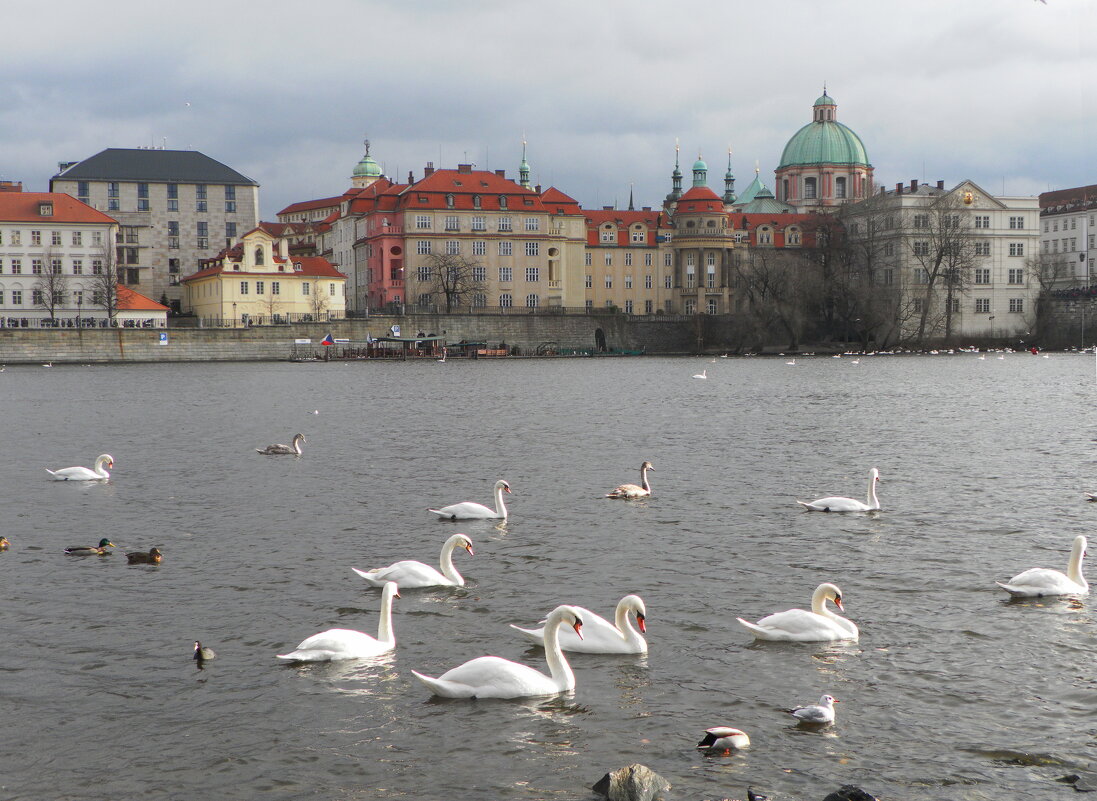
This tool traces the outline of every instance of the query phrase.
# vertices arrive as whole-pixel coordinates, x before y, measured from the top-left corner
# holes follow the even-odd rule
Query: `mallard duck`
[[[195,641],[194,646],[194,660],[200,664],[206,661],[210,661],[216,658],[216,654],[211,648],[203,647],[199,641]]]
[[[7,538],[0,536],[0,551],[7,550],[10,544]]]
[[[159,549],[154,547],[148,553],[142,552],[126,553],[128,564],[159,564],[162,559],[162,554]]]
[[[80,546],[65,548],[65,554],[82,556],[93,555],[107,555],[111,552],[106,549],[116,547],[109,539],[104,538],[99,541],[98,546]]]

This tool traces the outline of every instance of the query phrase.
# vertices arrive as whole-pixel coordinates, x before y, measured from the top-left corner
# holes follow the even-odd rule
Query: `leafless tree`
[[[56,320],[57,311],[64,308],[69,295],[69,277],[64,274],[62,265],[56,251],[51,247],[44,250],[42,259],[43,268],[33,288],[33,296],[37,305],[48,311],[51,320]]]
[[[427,291],[420,293],[444,297],[447,314],[456,306],[470,304],[475,293],[483,290],[484,282],[477,278],[477,270],[482,268],[481,263],[456,254],[432,254],[426,257],[426,265],[429,269],[429,276],[426,280]]]
[[[1025,267],[1031,277],[1037,280],[1041,291],[1045,293],[1057,288],[1063,288],[1063,284],[1074,284],[1073,260],[1066,254],[1039,254],[1029,257],[1025,262]]]
[[[92,273],[89,283],[92,294],[92,305],[105,310],[110,324],[114,325],[118,309],[118,285],[122,276],[115,247],[109,242],[96,249],[92,262]]]
[[[311,281],[309,300],[309,306],[315,320],[319,321],[328,309],[329,305],[328,294],[324,292],[324,282],[320,280]]]
[[[732,263],[736,278],[736,284],[743,301],[739,311],[746,316],[757,345],[781,333],[787,339],[789,349],[795,350],[802,339],[813,299],[817,297],[820,283],[813,264],[799,252],[754,246],[745,253],[737,251]]]

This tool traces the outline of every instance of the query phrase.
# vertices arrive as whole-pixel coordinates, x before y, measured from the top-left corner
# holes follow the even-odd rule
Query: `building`
[[[112,278],[113,252],[118,223],[111,217],[64,193],[0,192],[0,327],[42,327],[108,325],[117,294]]]
[[[1097,254],[1097,224],[1097,184],[1042,193],[1039,197],[1040,215],[1040,253],[1042,265],[1048,277],[1048,288],[1059,289],[1091,286],[1097,282],[1094,270],[1094,259]]]
[[[184,305],[206,326],[245,327],[252,324],[273,324],[341,319],[345,316],[346,277],[322,257],[303,256],[291,257],[288,240],[273,235],[261,226],[246,233],[231,247],[224,249],[216,257],[203,261],[200,270],[181,279],[185,294]]]
[[[584,250],[584,303],[587,308],[612,308],[631,314],[649,314],[673,310],[676,297],[673,290],[673,251],[663,245],[669,234],[666,216],[660,211],[645,207],[640,210],[617,210],[610,206],[598,211],[588,210],[583,211],[587,230],[586,246]]]
[[[167,326],[168,307],[161,304],[122,285],[118,285],[117,291],[116,314],[116,319],[118,327],[163,328]]]
[[[848,208],[844,217],[849,238],[872,263],[877,294],[888,297],[893,332],[899,339],[918,342],[972,338],[1023,338],[1034,329],[1039,283],[1029,270],[1039,245],[1039,206],[1036,197],[993,196],[968,179],[947,190],[942,180],[934,186],[912,180]]]
[[[873,169],[861,140],[855,132],[837,120],[837,104],[825,91],[813,104],[812,121],[795,133],[785,146],[779,165],[775,172],[777,184],[776,200],[796,207],[800,211],[830,209],[867,198],[873,194]]]
[[[109,148],[82,161],[59,164],[59,171],[50,181],[51,191],[67,193],[115,218],[119,224],[118,240],[121,283],[145,295],[164,300],[175,313],[182,310],[181,278],[258,223],[258,183],[198,151]]]

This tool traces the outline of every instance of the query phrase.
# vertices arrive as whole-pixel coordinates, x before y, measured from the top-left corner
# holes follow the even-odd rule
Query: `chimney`
[[[538,185],[535,185],[535,191],[538,195],[542,193],[542,188],[540,184],[536,184]]]
[[[643,208],[642,206],[642,211],[649,212],[651,211],[651,207],[649,206],[644,206]]]
[[[944,190],[945,186],[944,185],[944,180],[938,180],[936,185],[938,190]]]
[[[429,177],[433,174],[435,170],[433,162],[427,162],[427,163],[424,169],[424,179]]]
[[[461,174],[471,174],[472,168],[472,164],[458,164],[458,172]]]
[[[910,182],[910,192],[913,193],[917,192],[918,187],[918,183],[917,179],[912,179]]]
[[[501,178],[505,178],[506,177],[505,173],[505,169],[496,169],[495,171],[495,175]]]
[[[903,186],[904,186],[901,182],[896,184],[896,186],[895,190],[896,194],[901,195],[903,192]]]
[[[0,180],[0,192],[22,192],[22,182],[17,182],[4,180]]]
[[[608,211],[613,210],[613,206],[611,205],[604,205],[606,206],[602,206],[603,210]]]

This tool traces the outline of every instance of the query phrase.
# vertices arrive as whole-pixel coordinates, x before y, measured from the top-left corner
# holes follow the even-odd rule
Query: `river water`
[[[1072,793],[1053,779],[1097,763],[1097,623],[1092,600],[1011,603],[994,583],[1034,565],[1064,569],[1073,536],[1092,533],[1095,435],[1093,356],[949,356],[769,359],[581,359],[461,362],[8,367],[0,376],[5,457],[0,469],[0,530],[13,544],[0,558],[4,595],[0,665],[0,797],[7,799],[584,799],[605,771],[640,761],[671,781],[674,799],[743,797],[748,783],[778,799],[818,799],[847,782],[887,799],[1052,799]],[[606,615],[627,592],[647,601],[649,656],[574,655],[577,688],[571,696],[527,701],[444,701],[431,698],[409,671],[434,675],[484,653],[545,666],[506,624],[533,625],[559,602],[580,604]],[[472,536],[476,555],[456,554],[467,588],[405,591],[395,604],[396,653],[382,660],[293,667],[273,658],[312,633],[336,626],[376,632],[379,595],[350,571],[412,558],[435,564],[443,540],[457,530]],[[806,604],[821,581],[835,581],[863,635],[857,644],[756,644],[735,621]],[[488,502],[496,478],[511,482],[508,524],[438,522],[425,508],[465,500]],[[881,469],[881,514],[843,516],[805,512],[793,501],[832,494],[862,496],[873,465]],[[840,699],[838,725],[819,733],[796,729],[782,710],[825,693]],[[162,549],[162,566],[127,566],[123,556],[72,558],[61,550],[106,536],[127,550]],[[730,757],[709,757],[693,749],[706,727],[724,724],[748,731],[753,747]],[[109,483],[51,482],[43,469],[90,463],[103,451],[117,463]],[[645,458],[655,463],[652,499],[627,503],[600,497],[619,482],[634,481]],[[259,456],[253,449],[302,431],[309,441],[301,458]],[[200,671],[190,657],[196,638],[219,653]]]

